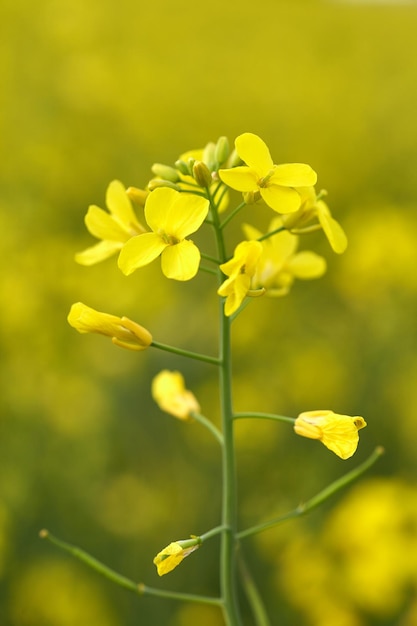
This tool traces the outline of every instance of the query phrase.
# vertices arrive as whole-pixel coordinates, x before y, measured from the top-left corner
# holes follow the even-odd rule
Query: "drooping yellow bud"
[[[337,414],[330,410],[317,410],[304,412],[299,415],[295,421],[294,425],[294,429],[297,434],[308,438],[320,440],[325,446],[341,458],[346,459],[352,456],[357,448],[359,440],[358,431],[367,425],[364,419],[359,416],[350,416]]]
[[[192,420],[192,413],[200,413],[200,406],[193,393],[185,388],[184,378],[180,372],[164,370],[155,376],[152,382],[152,396],[160,408],[162,410],[182,420]]]
[[[72,305],[71,309],[67,318],[70,325],[81,333],[95,333],[110,337],[113,343],[121,347],[136,351],[140,351],[145,349],[151,345],[152,341],[152,336],[147,329],[126,317],[119,317],[109,314],[97,311],[80,302]]]
[[[158,575],[161,576],[167,574],[178,566],[184,558],[199,548],[202,542],[201,538],[193,535],[192,538],[188,540],[181,540],[171,543],[165,548],[157,554],[153,561],[157,568]]]

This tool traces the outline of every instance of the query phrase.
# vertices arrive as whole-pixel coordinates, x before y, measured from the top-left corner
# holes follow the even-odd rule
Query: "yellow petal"
[[[76,262],[82,265],[89,266],[102,261],[119,252],[123,245],[121,242],[115,241],[102,241],[88,248],[83,251],[76,254],[75,257]]]
[[[257,191],[259,177],[255,170],[246,166],[239,166],[231,169],[222,169],[218,172],[221,180],[232,189],[243,192]]]
[[[294,187],[305,187],[315,185],[317,181],[317,174],[309,165],[300,163],[294,163],[290,164],[274,165],[273,173],[270,179],[270,183],[273,184]]]
[[[123,242],[127,240],[130,236],[126,229],[116,221],[107,212],[95,205],[91,205],[85,217],[85,223],[90,233],[99,239]]]
[[[130,238],[122,248],[118,260],[118,265],[122,272],[127,276],[137,269],[146,265],[153,261],[168,245],[160,236],[155,233],[146,233]]]
[[[133,210],[131,202],[122,183],[118,180],[114,180],[108,185],[106,196],[106,204],[111,214],[120,222],[124,224],[128,227],[138,223],[136,216]]]
[[[252,133],[244,133],[236,138],[235,143],[236,150],[239,156],[249,167],[254,169],[257,173],[259,178],[265,176],[270,171],[273,166],[273,162],[268,147],[260,137]]]
[[[199,250],[192,241],[184,240],[177,244],[168,246],[162,251],[161,262],[162,271],[166,277],[177,280],[182,281],[190,280],[197,274],[200,261],[200,254]]]
[[[337,221],[333,219],[327,207],[323,201],[319,201],[317,204],[317,213],[319,221],[328,240],[334,252],[341,254],[347,249],[347,238],[343,229]]]
[[[298,253],[288,261],[288,268],[296,278],[305,279],[312,279],[320,277],[326,272],[326,262],[324,258],[313,252],[308,251],[304,251]]]
[[[203,197],[192,194],[187,194],[181,193],[172,189],[163,187],[156,189],[148,196],[145,207],[145,216],[148,224],[154,232],[162,232],[170,236],[181,240],[198,229],[204,221],[208,213],[209,207],[209,201]]]
[[[264,201],[270,208],[280,213],[291,213],[296,211],[299,209],[301,202],[300,196],[297,191],[289,187],[268,184],[266,187],[261,187],[259,190]]]

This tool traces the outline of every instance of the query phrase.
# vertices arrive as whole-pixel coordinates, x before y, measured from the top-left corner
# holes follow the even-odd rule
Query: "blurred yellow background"
[[[226,134],[231,141],[243,131],[258,133],[269,146],[275,162],[307,162],[319,173],[318,188],[327,188],[329,207],[348,233],[349,248],[342,258],[333,254],[321,234],[312,236],[307,245],[327,257],[330,270],[322,280],[297,284],[286,300],[257,299],[235,324],[235,408],[291,414],[320,407],[364,417],[368,423],[355,458],[343,462],[317,443],[295,437],[286,425],[245,421],[237,425],[242,527],[287,511],[366,458],[378,443],[387,449],[384,457],[365,478],[304,519],[272,530],[244,544],[275,626],[413,626],[417,621],[417,483],[416,479],[417,347],[417,3],[259,0],[255,2],[136,2],[132,1],[4,0],[2,4],[0,137],[2,148],[0,219],[1,272],[0,593],[0,623],[6,626],[194,626],[222,626],[217,610],[131,596],[37,538],[42,527],[86,549],[128,577],[158,587],[217,595],[217,539],[160,581],[151,558],[170,541],[201,533],[218,524],[220,471],[217,446],[198,425],[185,425],[160,412],[150,398],[150,380],[161,368],[181,369],[208,417],[217,420],[215,379],[209,365],[197,366],[155,350],[137,354],[115,348],[101,337],[77,335],[65,320],[71,304],[80,300],[100,310],[128,315],[147,327],[159,341],[213,353],[216,340],[215,299],[211,277],[200,276],[191,283],[174,284],[163,277],[157,263],[126,279],[111,260],[90,269],[75,265],[74,253],[93,243],[82,222],[89,203],[104,206],[105,187],[115,177],[127,185],[145,186],[153,162],[173,163],[180,153]]]

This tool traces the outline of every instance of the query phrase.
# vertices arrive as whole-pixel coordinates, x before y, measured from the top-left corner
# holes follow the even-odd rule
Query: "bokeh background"
[[[355,457],[343,462],[318,443],[296,437],[284,424],[241,421],[237,431],[242,527],[287,511],[362,461],[380,444],[387,453],[363,479],[308,516],[246,541],[245,550],[276,626],[412,626],[417,623],[417,483],[416,479],[417,315],[417,6],[415,2],[258,1],[146,2],[99,0],[2,0],[0,137],[2,148],[0,215],[1,274],[0,472],[0,623],[6,626],[155,626],[222,626],[221,615],[214,609],[132,596],[37,538],[44,526],[63,539],[78,544],[132,579],[174,590],[218,594],[216,538],[165,579],[158,579],[151,559],[167,543],[216,526],[219,518],[219,454],[214,441],[197,425],[185,425],[160,412],[150,398],[150,380],[161,368],[181,369],[208,417],[218,421],[213,367],[193,364],[154,350],[137,354],[118,349],[99,336],[79,336],[65,321],[71,303],[81,300],[100,310],[127,315],[148,327],[159,341],[214,353],[216,340],[215,297],[211,278],[205,275],[187,284],[173,284],[161,275],[158,262],[126,279],[111,260],[91,268],[76,266],[73,253],[93,243],[82,223],[90,203],[103,206],[107,183],[116,177],[127,185],[145,185],[153,162],[173,163],[180,153],[226,135],[231,140],[244,131],[256,132],[267,142],[276,162],[307,161],[319,174],[319,187],[327,188],[330,207],[349,235],[349,248],[342,257],[335,256],[320,233],[302,244],[326,256],[330,269],[322,280],[296,284],[290,296],[280,300],[259,299],[247,308],[234,331],[236,409],[292,414],[323,407],[367,419]]]

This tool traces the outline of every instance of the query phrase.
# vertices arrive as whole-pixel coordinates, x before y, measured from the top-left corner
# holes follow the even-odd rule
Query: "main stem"
[[[227,626],[241,626],[237,595],[236,574],[236,549],[237,515],[235,456],[232,390],[231,321],[224,313],[224,302],[219,298],[219,318],[220,322],[219,335],[219,384],[222,427],[224,441],[222,451],[223,484],[222,501],[222,524],[224,528],[221,539],[220,570],[220,578],[221,594],[224,604],[224,617]],[[218,217],[217,211],[212,202],[213,224],[216,238],[219,260],[226,262],[226,253],[223,236]],[[224,278],[219,269],[219,285]]]

